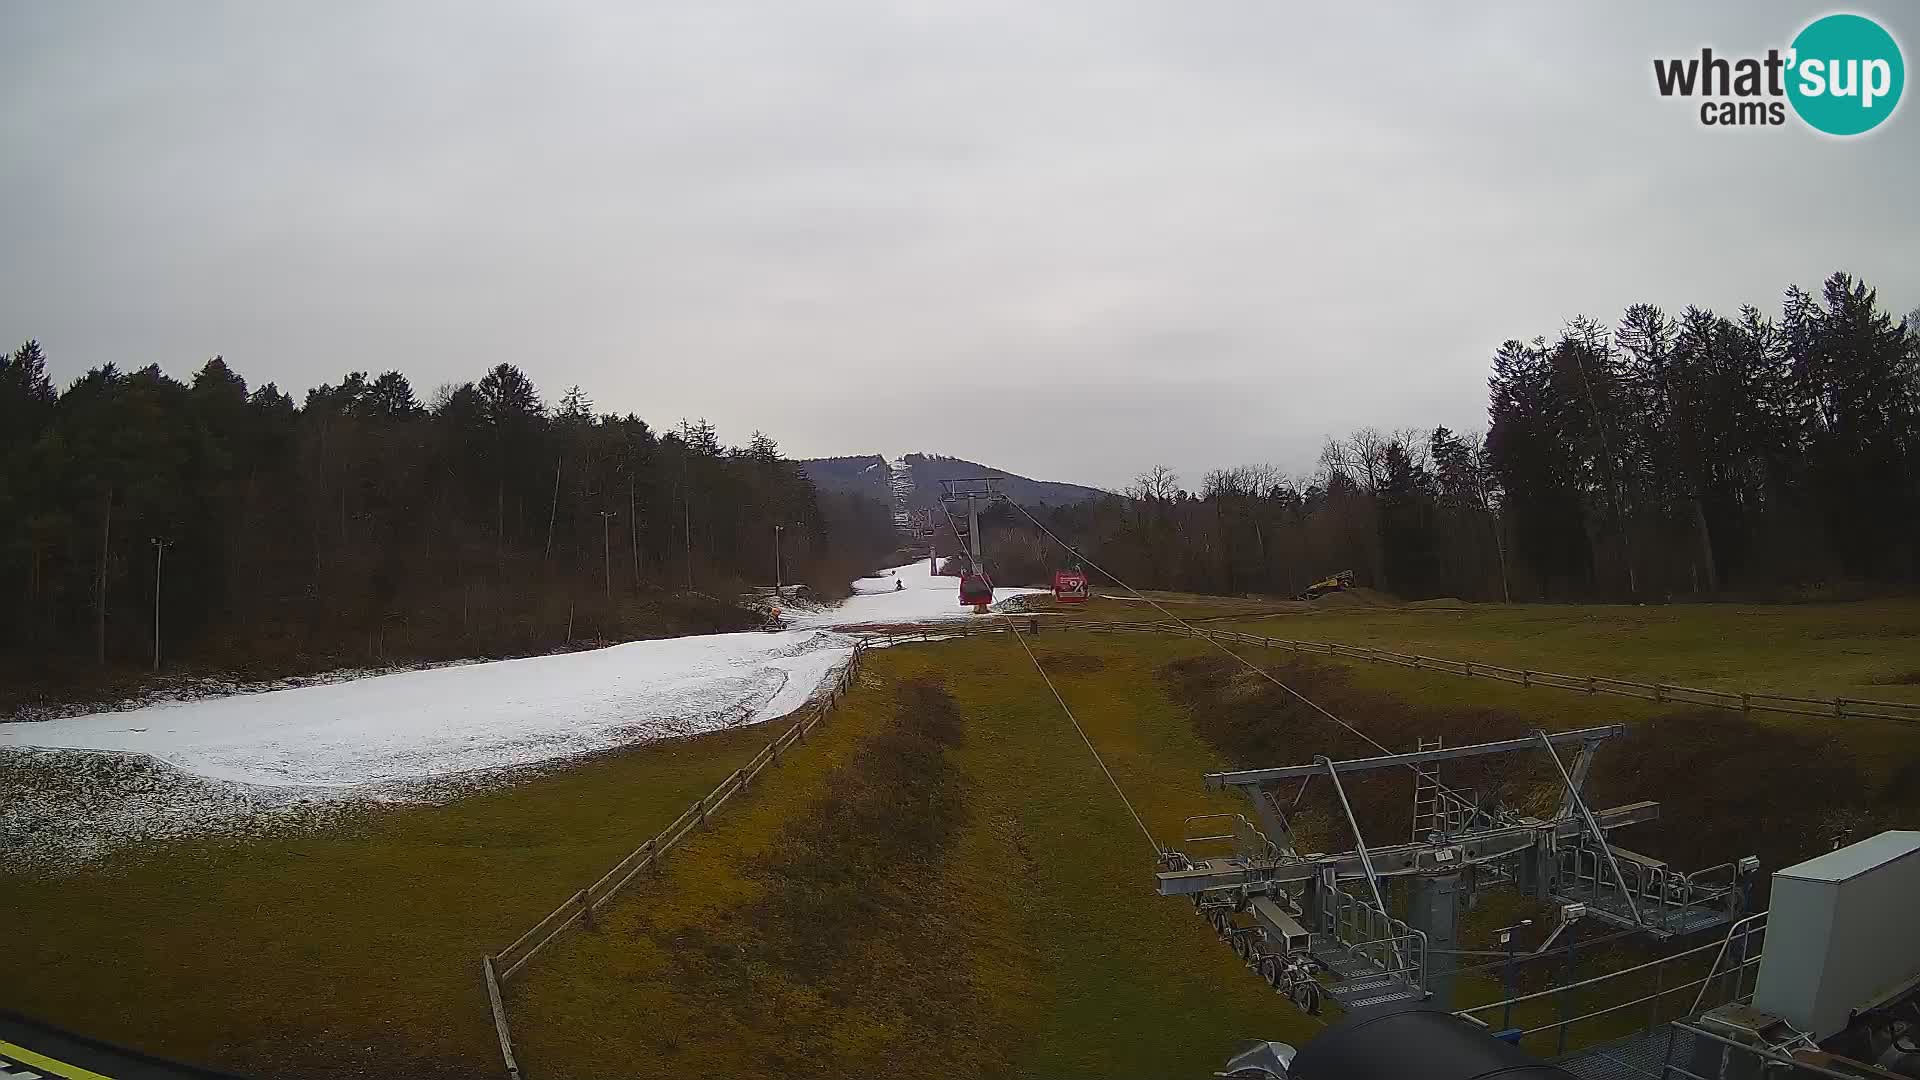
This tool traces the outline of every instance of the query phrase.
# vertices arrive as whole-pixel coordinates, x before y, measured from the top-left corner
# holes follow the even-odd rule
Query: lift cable
[[[1163,851],[1102,758],[1022,634],[1018,626],[1010,616],[1002,613],[1001,617],[1007,621],[1007,625],[1021,645],[1074,728],[1088,748],[1098,766],[1154,850],[1156,860],[1162,856]],[[947,521],[964,555],[968,550],[966,544],[962,541],[951,513],[946,513]],[[983,572],[983,568],[974,565],[973,572]]]
[[[957,529],[957,524],[951,512],[943,507],[943,515],[955,539],[958,550],[956,557],[966,559],[969,573],[978,573],[983,571],[972,560],[969,546]]]
[[[1023,506],[1005,495],[1000,496],[1058,545],[1078,558],[1087,566],[1111,579],[1139,600],[1148,604],[1171,620],[1275,685],[1328,720],[1344,728],[1384,754],[1391,755],[1395,753],[1363,731],[1324,708],[1261,667],[1225,646],[1208,634],[1194,626],[1091,560],[1044,525]],[[1409,762],[1407,766],[1428,779],[1441,791],[1464,807],[1475,808],[1473,802],[1440,782],[1432,773],[1422,774],[1417,765]]]
[[[1059,691],[1046,672],[1012,616],[1005,613],[1000,614],[1016,638],[1092,755],[1095,761],[1153,849],[1157,859],[1165,854],[1127,796],[1116,778],[1106,764]]]

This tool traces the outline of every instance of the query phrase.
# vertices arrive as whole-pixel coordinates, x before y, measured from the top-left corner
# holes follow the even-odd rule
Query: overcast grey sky
[[[634,411],[659,426],[704,414],[734,443],[763,428],[794,456],[925,450],[966,456],[1041,477],[1115,486],[1160,461],[1194,484],[1205,467],[1262,460],[1305,471],[1323,437],[1362,425],[1483,427],[1488,356],[1504,338],[1548,334],[1582,311],[1612,321],[1628,302],[1776,308],[1780,290],[1845,267],[1871,280],[1896,312],[1920,302],[1919,120],[1910,101],[1872,136],[1840,142],[1788,125],[1716,131],[1652,89],[1651,58],[1781,46],[1825,4],[1413,4],[1325,13],[1267,0],[912,4],[710,0],[653,4],[13,3],[0,6],[0,339],[40,338],[61,383],[104,361],[186,373],[219,352],[255,385],[272,379],[295,393],[354,369],[403,369],[422,394],[506,360],[526,368],[551,401],[577,382],[607,411]],[[1886,3],[1850,8],[1882,19],[1914,59],[1920,8]]]

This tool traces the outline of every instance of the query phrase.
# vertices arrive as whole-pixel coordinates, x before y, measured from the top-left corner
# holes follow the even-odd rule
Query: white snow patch
[[[633,642],[604,649],[384,675],[359,680],[38,722],[0,725],[0,746],[141,753],[201,778],[264,787],[335,787],[400,782],[531,763],[666,737],[692,735],[771,718],[797,708],[852,651],[853,638],[820,630],[712,635]]]
[[[788,621],[801,627],[839,627],[875,624],[913,624],[954,619],[989,618],[974,615],[971,608],[961,606],[958,598],[959,578],[934,576],[927,560],[919,560],[854,582],[854,595],[836,607],[814,612],[794,612]],[[996,603],[1015,596],[1043,593],[1048,590],[995,587]]]
[[[398,802],[431,802],[508,780],[538,765],[587,753],[774,719],[801,706],[850,658],[855,638],[821,629],[644,640],[597,650],[385,674],[362,679],[0,726],[0,871],[17,866],[85,863],[127,844],[213,834],[249,835],[326,825],[358,806]]]
[[[327,677],[254,693],[146,703],[138,708],[0,725],[0,822],[0,871],[14,864],[84,862],[131,843],[218,833],[244,835],[323,825],[360,806],[384,802],[437,801],[564,758],[667,738],[695,735],[775,718],[800,706],[850,658],[856,638],[831,628],[867,624],[910,624],[976,618],[957,599],[958,579],[935,576],[923,561],[855,582],[856,595],[836,608],[787,612],[798,629],[639,641],[596,650],[385,673],[340,682]],[[1044,590],[999,589],[1000,599]]]

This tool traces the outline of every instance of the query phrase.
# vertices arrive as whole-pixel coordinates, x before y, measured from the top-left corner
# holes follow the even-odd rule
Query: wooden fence
[[[650,868],[657,871],[669,851],[697,829],[702,828],[733,796],[747,790],[762,771],[773,765],[817,728],[849,689],[863,655],[871,643],[863,640],[857,644],[830,687],[796,713],[796,721],[745,765],[729,775],[711,793],[699,799],[656,836],[649,838],[593,883],[568,897],[561,905],[501,951],[482,957],[482,973],[507,1076],[519,1080],[520,1070],[514,1053],[501,987],[523,969],[539,951],[576,923],[591,925],[596,913],[638,874]]]
[[[641,871],[657,868],[673,847],[709,820],[733,796],[748,789],[754,779],[819,726],[849,688],[863,654],[868,648],[913,641],[926,642],[1008,632],[1003,622],[873,634],[859,642],[828,691],[800,710],[792,726],[654,837],[647,840],[595,882],[575,893],[506,948],[482,958],[482,970],[502,1055],[509,1077],[520,1078],[500,989],[545,946],[576,923],[587,922]],[[1048,622],[1047,632],[1138,633],[1192,637],[1271,650],[1277,649],[1497,680],[1527,687],[1542,686],[1574,691],[1754,712],[1920,723],[1920,704],[1839,697],[1817,698],[1757,692],[1734,692],[1595,676],[1579,676],[1389,651],[1367,646],[1267,637],[1169,622],[1076,622]]]
[[[1477,661],[1449,659],[1346,644],[1267,637],[1224,630],[1190,629],[1173,622],[1142,624],[1110,624],[1114,630],[1170,633],[1269,649],[1281,649],[1497,680],[1527,687],[1544,686],[1580,692],[1720,708],[1744,713],[1765,712],[1810,716],[1920,723],[1920,704],[1843,697],[1820,698],[1755,691],[1737,692],[1598,676],[1578,676],[1534,669],[1517,669]],[[1076,629],[1098,629],[1098,624],[1084,624]]]
[[[1920,724],[1920,704],[1838,696],[1821,698],[1756,691],[1725,691],[1665,683],[1653,683],[1603,676],[1578,676],[1534,669],[1517,669],[1478,661],[1449,659],[1339,643],[1267,637],[1170,621],[1139,622],[1101,622],[1069,621],[1044,623],[1046,630],[1103,633],[1169,634],[1268,649],[1280,649],[1497,680],[1527,687],[1544,686],[1591,694],[1601,694],[1666,703],[1692,704],[1746,713],[1765,712],[1846,719],[1865,719]],[[994,625],[957,627],[953,630],[879,636],[884,640],[932,640],[1007,632],[997,620]]]

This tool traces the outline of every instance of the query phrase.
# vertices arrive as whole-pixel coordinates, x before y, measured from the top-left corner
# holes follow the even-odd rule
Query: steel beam
[[[1617,859],[1602,827],[1580,797],[1578,784],[1571,778],[1546,732],[1537,729],[1535,736],[1539,743],[1544,746],[1565,784],[1567,796],[1580,813],[1614,873],[1619,891],[1636,925],[1644,925],[1636,903],[1620,872]]]
[[[1440,872],[1514,856],[1531,849],[1542,835],[1564,838],[1580,835],[1588,826],[1579,818],[1488,831],[1441,843],[1402,844],[1368,851],[1377,877]],[[1260,866],[1239,865],[1226,860],[1210,860],[1188,870],[1157,873],[1158,890],[1161,895],[1183,895],[1246,885],[1295,884],[1312,880],[1322,867],[1331,867],[1336,877],[1358,880],[1366,873],[1357,851],[1328,856],[1312,856]],[[1593,812],[1602,830],[1658,819],[1658,803],[1644,801]]]
[[[1330,766],[1337,773],[1358,772],[1536,749],[1541,745],[1537,738],[1527,737],[1511,740],[1334,762]],[[1250,786],[1305,777],[1327,771],[1328,765],[1314,764],[1214,773],[1204,776],[1208,789]],[[1626,733],[1625,725],[1607,725],[1551,734],[1548,738],[1552,745],[1596,743]]]

